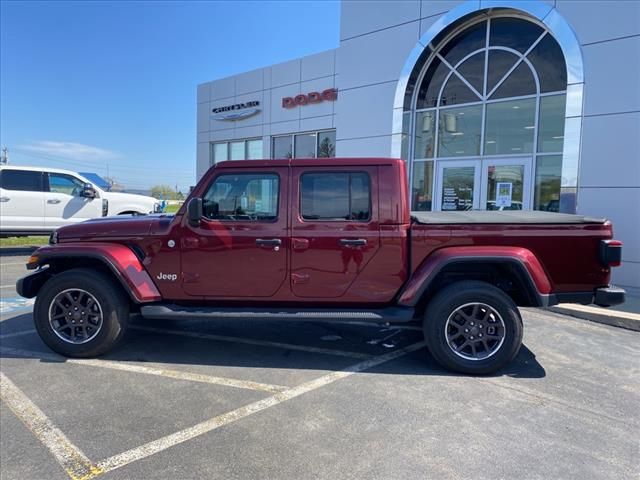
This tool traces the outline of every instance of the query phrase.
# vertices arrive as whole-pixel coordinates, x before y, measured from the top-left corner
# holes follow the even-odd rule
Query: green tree
[[[329,138],[324,138],[320,143],[318,150],[318,157],[320,158],[335,157],[335,149],[334,145],[330,142]]]
[[[175,190],[171,186],[167,185],[156,185],[151,188],[151,196],[158,199],[173,200],[177,199],[177,195]]]

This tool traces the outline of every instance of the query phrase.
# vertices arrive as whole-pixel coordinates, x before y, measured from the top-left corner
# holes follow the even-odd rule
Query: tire
[[[123,337],[129,324],[129,300],[118,284],[110,277],[102,273],[87,269],[78,268],[66,271],[54,276],[45,283],[38,294],[34,308],[34,319],[36,330],[45,344],[54,351],[67,357],[92,357],[101,355],[112,349]]]
[[[423,323],[423,330],[430,353],[439,364],[448,369],[457,372],[480,375],[493,373],[507,365],[515,358],[522,344],[523,328],[521,316],[513,300],[501,290],[488,283],[477,281],[461,281],[450,285],[434,296],[427,306]]]

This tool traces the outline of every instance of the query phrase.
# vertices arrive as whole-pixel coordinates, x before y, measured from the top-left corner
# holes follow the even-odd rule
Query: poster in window
[[[495,203],[496,207],[511,207],[512,203],[512,199],[513,185],[511,182],[498,182],[496,189],[496,199]]]

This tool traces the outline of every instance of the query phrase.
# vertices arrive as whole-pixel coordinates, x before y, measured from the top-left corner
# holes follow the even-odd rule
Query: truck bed
[[[427,212],[411,211],[411,219],[418,224],[432,225],[457,224],[601,224],[605,223],[605,219],[569,214],[538,211],[463,211],[441,212]]]

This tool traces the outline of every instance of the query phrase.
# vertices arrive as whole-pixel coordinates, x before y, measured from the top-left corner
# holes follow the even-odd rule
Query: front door
[[[73,176],[67,174],[50,172],[46,174],[47,181],[45,188],[45,225],[51,228],[55,228],[70,224],[75,223],[102,216],[102,199],[97,197],[95,198],[87,198],[80,195],[83,191],[85,182]]]
[[[496,159],[468,160],[440,161],[437,167],[436,183],[435,210],[450,211],[481,210],[519,210],[531,208],[531,195],[530,191],[531,177],[531,160],[526,158]]]
[[[287,225],[288,213],[288,168],[263,169],[235,171],[223,169],[212,181],[203,197],[203,217],[198,227],[185,226],[181,240],[182,258],[182,279],[184,291],[189,295],[211,298],[266,298],[274,295],[287,279],[287,259],[289,248]]]

